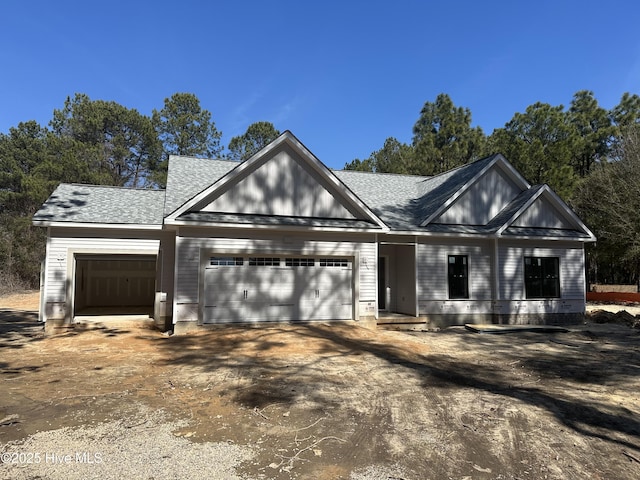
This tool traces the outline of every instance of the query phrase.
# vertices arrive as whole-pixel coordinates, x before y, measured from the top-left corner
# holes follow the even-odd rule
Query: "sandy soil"
[[[40,295],[39,291],[27,290],[28,291],[23,291],[4,296],[0,296],[0,309],[7,309],[25,311],[37,311],[39,307]]]
[[[474,334],[457,327],[434,333],[373,332],[351,324],[230,328],[191,335],[167,337],[155,331],[106,325],[45,337],[35,322],[36,312],[7,309],[15,303],[0,298],[0,452],[40,431],[52,431],[65,427],[86,429],[118,420],[128,426],[139,410],[165,411],[168,418],[183,424],[172,433],[196,443],[225,442],[253,448],[254,456],[237,467],[236,474],[245,478],[289,479],[388,478],[422,479],[469,478],[636,479],[640,472],[640,333],[624,326],[586,324],[571,329],[570,333],[489,335]]]

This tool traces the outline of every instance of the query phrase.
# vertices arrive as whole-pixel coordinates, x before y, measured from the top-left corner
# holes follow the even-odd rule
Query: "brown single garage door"
[[[77,255],[76,260],[76,268],[74,282],[74,313],[77,314],[92,308],[108,307],[121,309],[123,313],[128,309],[134,312],[134,307],[148,307],[152,312],[155,298],[156,256],[150,255]]]

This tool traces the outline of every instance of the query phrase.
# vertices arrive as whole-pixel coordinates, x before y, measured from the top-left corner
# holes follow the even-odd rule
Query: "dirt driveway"
[[[107,326],[44,337],[34,322],[35,313],[0,308],[0,448],[0,478],[117,478],[127,473],[131,478],[420,479],[473,478],[640,479],[640,332],[620,325],[583,325],[568,333],[489,335],[474,334],[457,327],[434,333],[373,332],[351,324],[228,328],[201,334],[168,337],[152,330]],[[28,463],[27,455],[38,453],[41,461]],[[56,461],[65,454],[70,454],[72,462]]]

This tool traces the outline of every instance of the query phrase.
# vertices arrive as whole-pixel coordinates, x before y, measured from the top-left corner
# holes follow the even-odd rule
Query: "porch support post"
[[[378,233],[375,233],[375,263],[374,261],[375,267],[375,303],[375,316],[376,322],[379,318],[379,300],[378,296],[379,286],[379,281],[378,272],[379,268],[378,264],[379,260],[379,242]]]

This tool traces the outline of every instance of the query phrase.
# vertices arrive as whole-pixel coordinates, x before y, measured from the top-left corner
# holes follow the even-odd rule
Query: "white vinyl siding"
[[[569,245],[544,247],[529,246],[513,243],[511,244],[502,244],[499,248],[499,258],[501,267],[500,278],[500,300],[514,300],[525,299],[524,268],[524,256],[549,257],[558,257],[560,264],[560,299],[573,299],[577,300],[584,299],[585,293],[584,266],[584,252],[582,246]]]
[[[432,223],[479,225],[485,225],[518,195],[522,192],[503,172],[501,168],[495,166],[474,184],[441,215]]]
[[[198,229],[186,229],[182,228],[176,242],[176,321],[197,321],[197,306],[200,302],[201,263],[208,264],[211,256],[222,257],[250,256],[256,257],[281,256],[281,265],[285,265],[284,258],[288,256],[314,257],[318,265],[320,257],[327,258],[343,257],[349,259],[355,275],[353,297],[354,302],[374,302],[376,297],[376,256],[377,248],[374,235],[345,235],[316,233],[292,234],[257,232],[243,232],[245,238],[231,238],[222,236],[225,232],[220,230]]]
[[[452,239],[456,244],[418,244],[418,300],[449,300],[448,283],[448,255],[466,255],[468,259],[468,282],[469,298],[464,300],[492,300],[492,247],[489,242],[473,243],[469,242],[465,244],[459,239]]]

